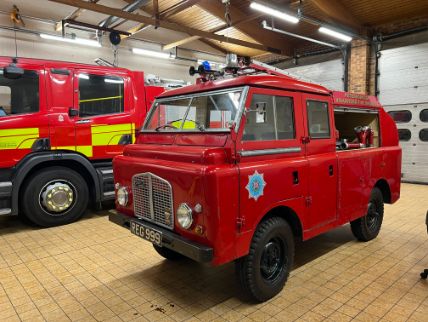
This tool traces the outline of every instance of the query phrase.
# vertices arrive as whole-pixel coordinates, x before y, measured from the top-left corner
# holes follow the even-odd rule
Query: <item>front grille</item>
[[[132,180],[132,185],[134,205],[134,211],[136,216],[170,229],[174,229],[174,218],[172,194],[172,188],[169,182],[151,173],[142,173],[134,176]]]

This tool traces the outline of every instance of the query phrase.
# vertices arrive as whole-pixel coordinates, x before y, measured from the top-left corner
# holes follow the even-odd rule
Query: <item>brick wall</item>
[[[369,94],[370,90],[369,83],[370,83],[371,71],[369,67],[371,58],[371,53],[370,46],[367,41],[363,40],[353,40],[351,44],[351,48],[348,66],[348,90],[351,92],[365,94]]]

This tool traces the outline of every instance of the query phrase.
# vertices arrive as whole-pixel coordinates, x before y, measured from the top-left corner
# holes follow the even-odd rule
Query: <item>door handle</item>
[[[329,165],[329,175],[332,176],[333,176],[334,172],[334,170],[333,165]]]
[[[299,182],[299,176],[298,171],[293,171],[292,176],[293,174],[293,184],[298,184]]]

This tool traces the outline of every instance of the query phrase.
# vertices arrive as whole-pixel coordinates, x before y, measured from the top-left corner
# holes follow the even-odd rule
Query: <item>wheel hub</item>
[[[265,246],[261,258],[261,263],[260,267],[262,276],[267,280],[273,280],[279,275],[282,270],[284,266],[284,253],[282,244],[277,240],[276,239],[269,241]]]
[[[70,208],[73,203],[74,199],[74,193],[72,187],[68,183],[62,182],[56,182],[52,183],[48,183],[42,191],[41,196],[41,201],[44,208],[50,212],[59,213],[64,211]]]

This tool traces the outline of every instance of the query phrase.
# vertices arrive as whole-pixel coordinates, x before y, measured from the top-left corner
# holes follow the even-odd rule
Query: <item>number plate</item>
[[[146,227],[139,223],[132,221],[130,223],[130,232],[150,242],[158,246],[162,246],[162,232]]]

